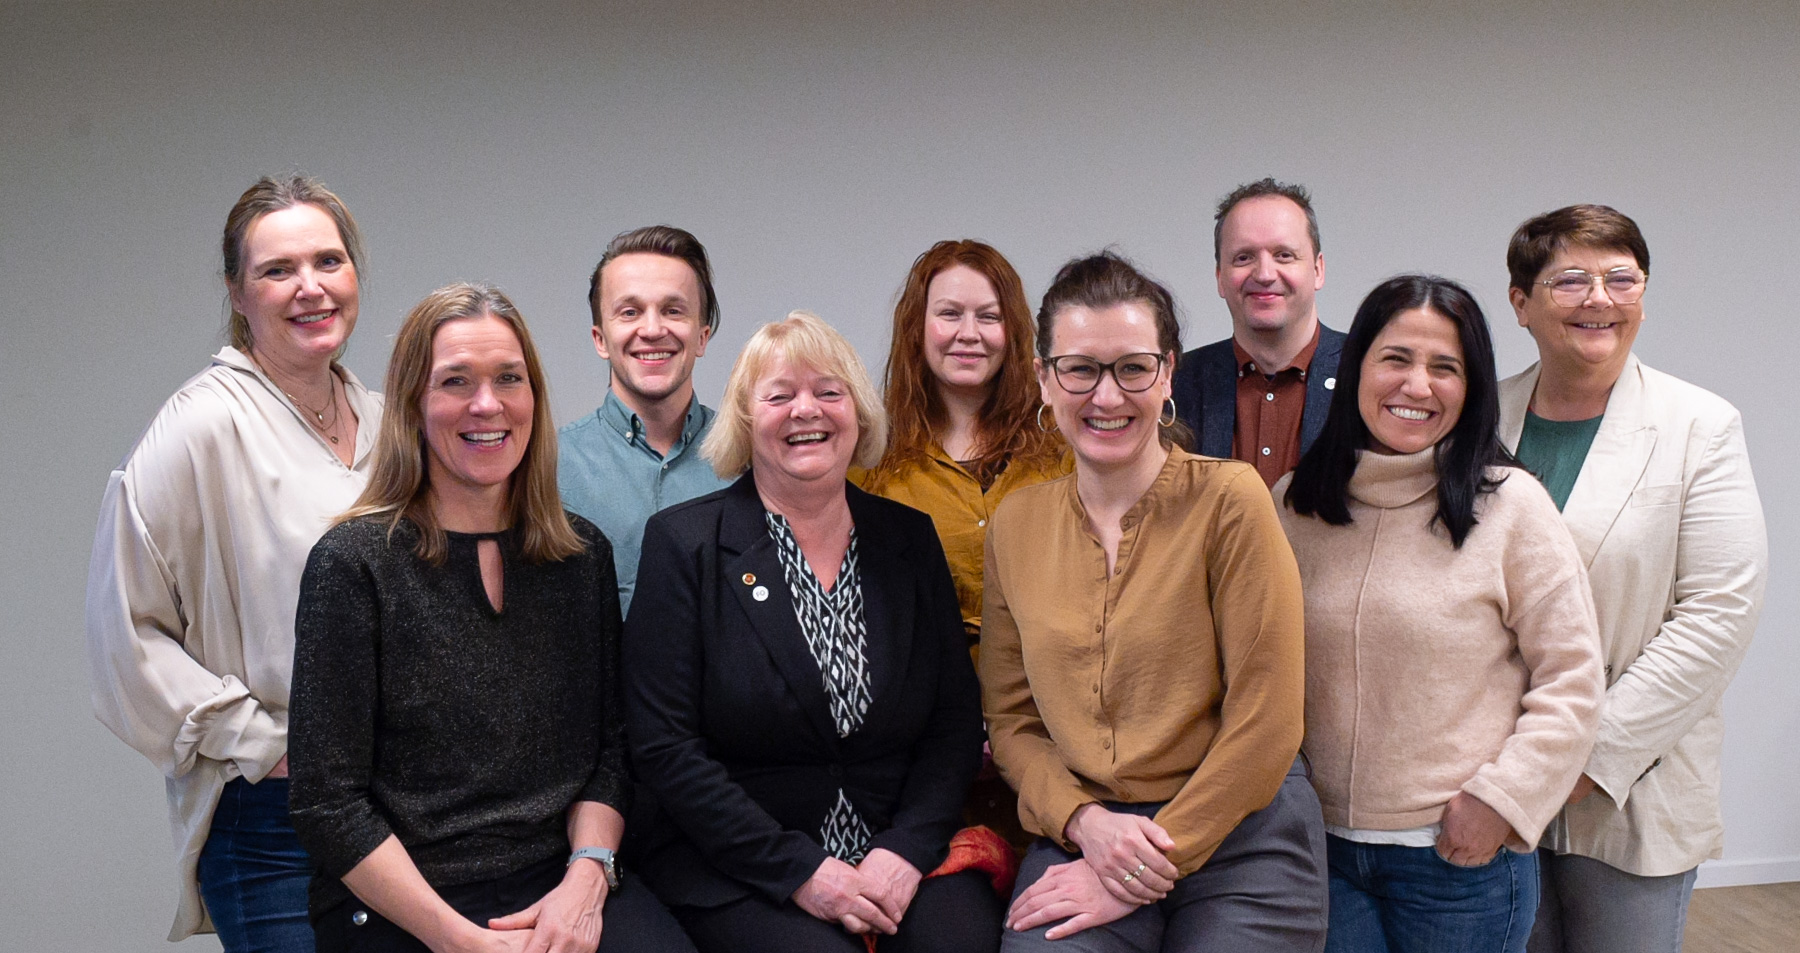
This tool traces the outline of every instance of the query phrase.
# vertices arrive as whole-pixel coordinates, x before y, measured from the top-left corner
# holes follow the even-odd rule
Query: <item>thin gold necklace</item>
[[[324,411],[315,410],[300,400],[296,395],[280,387],[281,391],[297,407],[313,415],[315,421],[308,421],[319,433],[335,445],[340,443],[339,437],[333,433],[340,419],[337,397],[338,379],[334,373],[329,372],[328,393],[328,407],[333,417],[328,425],[325,420]],[[267,368],[262,368],[266,377],[273,383],[273,377],[268,373]],[[260,361],[252,355],[252,359],[261,367]]]

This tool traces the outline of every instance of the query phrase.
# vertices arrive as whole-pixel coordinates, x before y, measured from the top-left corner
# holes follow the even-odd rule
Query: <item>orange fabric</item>
[[[1019,858],[1004,838],[987,826],[962,828],[951,840],[947,857],[928,877],[945,876],[970,870],[976,870],[987,875],[999,896],[1009,898],[1019,870]],[[869,953],[875,953],[877,946],[877,935],[868,934],[863,937]]]

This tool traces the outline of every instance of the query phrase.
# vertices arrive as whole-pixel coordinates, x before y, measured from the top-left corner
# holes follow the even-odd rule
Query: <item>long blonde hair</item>
[[[430,564],[441,564],[447,556],[447,539],[430,508],[422,402],[431,369],[435,332],[447,322],[491,316],[508,323],[519,341],[534,402],[532,434],[522,459],[509,480],[507,505],[511,526],[519,530],[523,554],[533,562],[556,561],[581,552],[586,548],[562,507],[556,481],[557,461],[555,431],[542,367],[523,317],[506,295],[488,284],[456,283],[431,292],[409,313],[396,337],[386,377],[386,398],[370,480],[358,500],[337,522],[373,515],[387,516],[390,535],[403,518],[417,526],[420,536],[415,553]]]

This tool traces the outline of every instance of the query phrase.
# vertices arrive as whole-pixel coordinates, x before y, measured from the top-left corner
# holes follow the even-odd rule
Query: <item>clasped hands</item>
[[[602,934],[603,906],[609,890],[597,863],[585,862],[572,865],[559,885],[535,903],[516,913],[489,920],[487,931],[480,931],[480,943],[473,949],[528,953],[594,953]]]
[[[848,932],[857,934],[880,933],[894,935],[924,876],[919,870],[897,854],[884,848],[875,848],[856,867],[830,856],[792,896],[795,903],[809,914],[823,921],[840,923]]]
[[[1021,893],[1007,914],[1007,928],[1020,932],[1059,920],[1067,920],[1046,932],[1047,939],[1059,939],[1124,917],[1140,906],[1163,899],[1179,877],[1179,871],[1165,854],[1176,845],[1164,829],[1146,817],[1109,811],[1095,802],[1078,808],[1065,827],[1065,836],[1080,849],[1082,856],[1071,862],[1051,866],[1042,877]]]

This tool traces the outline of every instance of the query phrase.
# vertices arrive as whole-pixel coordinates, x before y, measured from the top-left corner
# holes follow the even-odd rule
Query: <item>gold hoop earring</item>
[[[1043,414],[1048,405],[1040,404],[1036,416],[1037,425],[1042,432],[1054,432],[1055,427],[1046,427],[1044,421]]]
[[[1166,399],[1168,406],[1168,419],[1164,420],[1159,417],[1158,424],[1165,428],[1173,426],[1178,417],[1178,411],[1172,395]]]

